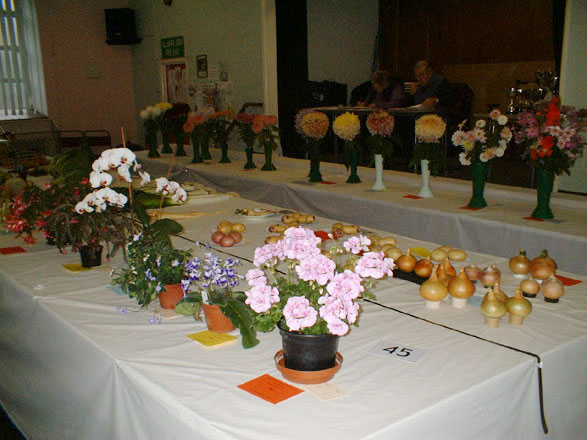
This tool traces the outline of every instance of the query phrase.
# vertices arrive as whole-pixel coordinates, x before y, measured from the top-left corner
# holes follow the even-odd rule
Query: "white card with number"
[[[416,348],[408,347],[402,344],[391,342],[380,342],[372,348],[369,353],[384,357],[405,361],[412,362],[414,363],[419,361],[422,356],[427,352],[427,350]]]
[[[323,384],[307,385],[304,386],[305,389],[311,392],[322,400],[326,401],[338,398],[342,396],[346,395],[346,392],[334,385],[329,383],[321,383]]]

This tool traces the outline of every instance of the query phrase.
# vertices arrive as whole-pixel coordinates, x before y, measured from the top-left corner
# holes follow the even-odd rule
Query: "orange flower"
[[[196,125],[200,125],[204,123],[206,118],[205,117],[204,115],[200,113],[196,113],[191,119],[195,126]]]
[[[265,124],[268,126],[273,126],[277,124],[277,117],[274,115],[269,115],[265,117]]]
[[[253,118],[253,123],[262,124],[264,125],[265,121],[265,116],[261,114],[255,114]]]
[[[187,133],[191,133],[192,132],[194,128],[194,124],[191,119],[187,121],[186,121],[183,126],[183,131]]]
[[[254,121],[252,125],[252,131],[255,133],[261,133],[264,128],[264,123],[261,121],[257,121]]]
[[[554,140],[553,136],[546,136],[544,137],[543,137],[540,143],[543,149],[550,150],[553,148],[554,144]]]

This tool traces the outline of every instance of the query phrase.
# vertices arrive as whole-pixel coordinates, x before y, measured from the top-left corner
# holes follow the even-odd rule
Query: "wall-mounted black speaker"
[[[117,8],[115,9],[105,9],[106,27],[107,36],[106,43],[112,45],[122,45],[137,44],[141,42],[142,40],[136,36],[136,30],[134,14],[134,10],[127,8]]]

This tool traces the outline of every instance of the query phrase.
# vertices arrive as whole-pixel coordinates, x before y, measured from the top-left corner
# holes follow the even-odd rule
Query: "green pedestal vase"
[[[220,163],[231,163],[231,161],[228,156],[228,147],[227,142],[222,142],[220,146],[221,150],[221,158],[219,162]]]
[[[175,156],[185,156],[187,155],[184,149],[184,140],[185,134],[182,129],[181,131],[176,132],[176,149]]]
[[[253,161],[253,148],[248,148],[248,146],[245,150],[247,160],[244,166],[244,169],[255,169],[256,167],[255,163]]]
[[[319,146],[315,144],[310,152],[310,167],[309,182],[323,182],[323,180],[320,171],[320,155]]]
[[[475,161],[472,165],[472,177],[473,195],[467,206],[471,208],[479,209],[487,206],[487,202],[484,198],[484,191],[487,172],[488,162]]]
[[[160,157],[160,155],[158,150],[157,139],[157,134],[156,130],[151,132],[146,133],[146,142],[149,149],[148,157],[151,158],[155,158]]]
[[[350,168],[351,172],[346,182],[347,183],[361,183],[361,181],[357,173],[358,163],[358,154],[357,149],[353,147],[351,151],[351,153]]]
[[[533,212],[531,217],[542,219],[552,219],[554,216],[550,208],[550,202],[551,194],[553,189],[554,175],[553,171],[537,168],[537,206]]]
[[[168,129],[163,129],[161,130],[162,136],[162,140],[163,146],[161,152],[163,154],[172,154],[173,152],[170,145],[170,133]]]
[[[276,170],[276,168],[272,163],[272,159],[273,145],[270,143],[266,143],[264,146],[265,163],[261,169],[263,171],[271,171]]]
[[[200,153],[202,160],[209,160],[213,159],[209,151],[209,136],[206,132],[206,134],[202,136],[200,143],[201,153]]]
[[[194,132],[192,132],[191,137],[193,148],[193,156],[192,163],[202,163],[203,161],[200,154],[200,137]]]

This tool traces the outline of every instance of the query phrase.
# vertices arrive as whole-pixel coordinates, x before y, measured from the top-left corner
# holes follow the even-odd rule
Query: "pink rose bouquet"
[[[361,235],[351,237],[341,246],[336,245],[323,252],[322,241],[312,230],[300,227],[286,229],[283,239],[276,243],[267,244],[255,250],[254,259],[255,268],[248,271],[245,277],[250,287],[244,292],[247,298],[245,302],[254,312],[254,327],[263,332],[271,331],[280,320],[283,329],[304,334],[330,334],[342,336],[348,333],[352,324],[356,325],[361,309],[358,301],[364,297],[373,298],[369,291],[376,279],[392,276],[393,260],[385,257],[382,252],[369,252],[370,239]]]

